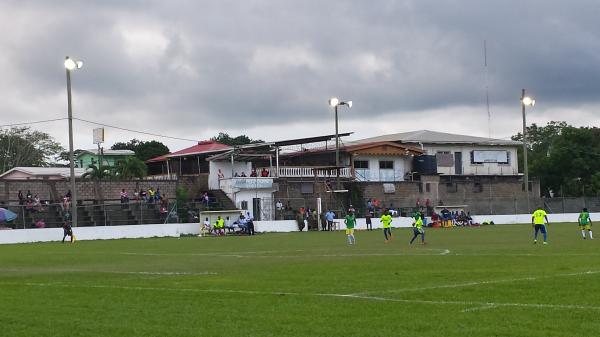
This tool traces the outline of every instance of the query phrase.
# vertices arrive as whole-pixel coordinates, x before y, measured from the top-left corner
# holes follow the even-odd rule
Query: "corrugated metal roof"
[[[520,145],[523,143],[517,141],[480,137],[447,133],[427,130],[420,130],[416,131],[392,134],[368,138],[352,142],[352,144],[358,144],[387,141],[400,141],[404,143],[444,144],[467,144],[490,145]]]
[[[36,177],[49,176],[61,176],[66,178],[70,177],[70,168],[66,167],[16,167],[7,171],[0,175],[0,179],[11,174],[12,172],[17,171]],[[75,177],[81,177],[87,170],[83,168],[75,168]]]
[[[131,156],[135,155],[135,152],[130,150],[117,150],[105,149],[101,152],[106,156]],[[87,150],[83,150],[78,156],[78,158],[81,154],[85,153],[89,153],[98,156],[99,154],[98,149],[91,149]]]
[[[174,152],[147,160],[146,162],[157,162],[164,161],[168,158],[179,157],[190,155],[195,155],[200,154],[217,152],[224,151],[231,149],[233,147],[214,141],[202,141],[197,144],[191,147]]]

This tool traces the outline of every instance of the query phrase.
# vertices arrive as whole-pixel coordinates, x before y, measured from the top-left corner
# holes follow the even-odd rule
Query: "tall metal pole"
[[[73,138],[72,113],[71,79],[70,71],[67,67],[66,71],[67,83],[68,107],[68,115],[69,137],[69,150],[70,172],[71,199],[71,212],[72,226],[75,227],[77,226],[77,196],[75,178],[74,161]],[[69,59],[68,55],[66,58]]]
[[[527,160],[527,141],[526,118],[526,109],[525,104],[523,101],[526,96],[525,89],[522,89],[521,104],[522,108],[523,130],[523,156],[524,178],[524,186],[526,194],[527,204],[527,213],[531,212],[530,206],[529,189],[528,161]]]
[[[340,189],[339,170],[340,163],[339,158],[339,143],[338,122],[338,105],[336,104],[334,108],[335,110],[335,125],[336,145],[336,173],[337,187],[338,191]]]

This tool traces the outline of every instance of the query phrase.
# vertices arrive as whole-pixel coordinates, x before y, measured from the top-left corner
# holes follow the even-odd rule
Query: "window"
[[[457,191],[457,184],[455,183],[449,182],[451,183],[446,183],[447,192],[450,193],[456,193]]]
[[[431,192],[431,188],[430,183],[425,183],[425,191],[427,192]]]
[[[483,186],[481,182],[475,182],[474,185],[473,189],[473,193],[479,193],[483,192]]]
[[[365,160],[355,160],[354,163],[354,168],[357,169],[368,169],[369,167],[369,161]]]
[[[500,164],[509,164],[510,155],[510,151],[490,150],[472,150],[471,153],[471,164],[495,163]]]
[[[241,201],[241,209],[246,210],[248,210],[248,201]]]
[[[314,192],[314,183],[310,183],[306,182],[308,183],[301,183],[300,188],[301,193],[304,194],[313,194]]]
[[[379,161],[379,168],[382,169],[392,169],[394,168],[393,161]]]
[[[436,159],[438,167],[453,167],[454,165],[454,157],[451,152],[447,151],[438,151],[436,154]]]

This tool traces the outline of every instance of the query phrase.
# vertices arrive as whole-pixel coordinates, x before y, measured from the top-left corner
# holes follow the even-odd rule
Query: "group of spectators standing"
[[[18,192],[19,205],[24,206],[27,213],[31,213],[40,212],[43,210],[42,206],[42,202],[38,194],[33,195],[29,189],[24,197],[23,193],[20,189]]]

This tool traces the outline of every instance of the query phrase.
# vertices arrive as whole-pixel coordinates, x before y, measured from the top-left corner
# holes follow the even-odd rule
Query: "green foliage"
[[[163,155],[167,154],[170,152],[167,146],[160,142],[152,140],[153,141],[141,141],[136,139],[132,139],[132,140],[126,143],[120,142],[115,143],[111,148],[113,150],[129,150],[134,151],[137,158],[144,162],[150,159]]]
[[[535,124],[527,128],[528,152],[528,163],[530,175],[540,179],[542,194],[548,194],[552,190],[556,195],[571,196],[580,196],[584,194],[589,195],[598,195],[600,191],[600,129],[596,128],[583,127],[575,128],[563,122],[550,122],[544,127],[540,127]],[[512,138],[518,141],[523,140],[520,133]]]
[[[243,145],[247,144],[260,143],[265,142],[262,140],[253,140],[247,136],[245,135],[241,135],[236,137],[232,137],[230,136],[226,133],[220,132],[218,136],[212,137],[211,140],[216,141],[223,144],[232,146]]]
[[[83,180],[84,179],[98,180],[107,179],[112,179],[114,176],[111,168],[110,167],[102,166],[102,170],[97,166],[94,164],[92,164],[88,166],[88,170],[82,175]]]
[[[125,158],[117,160],[112,170],[115,177],[125,180],[135,178],[144,178],[147,174],[147,167],[145,163],[141,160],[136,157],[125,157]]]
[[[14,167],[23,166],[44,167],[54,165],[59,158],[60,153],[65,149],[48,134],[40,131],[32,130],[28,127],[16,127],[14,128],[0,130],[0,171],[4,172]]]
[[[597,317],[600,298],[598,241],[582,240],[575,223],[550,225],[550,245],[532,245],[530,225],[508,225],[453,229],[426,229],[427,246],[409,245],[412,229],[393,229],[394,240],[384,246],[382,231],[355,231],[357,246],[347,246],[344,232],[274,233],[254,236],[203,237],[78,241],[74,244],[38,243],[0,246],[2,316],[0,320],[4,336],[101,336],[105,337],[128,336],[275,336],[279,337],[302,336],[408,336],[463,337],[467,336],[594,337],[600,329]],[[72,317],[74,324],[59,324]],[[82,229],[76,227],[73,233],[79,237]]]

